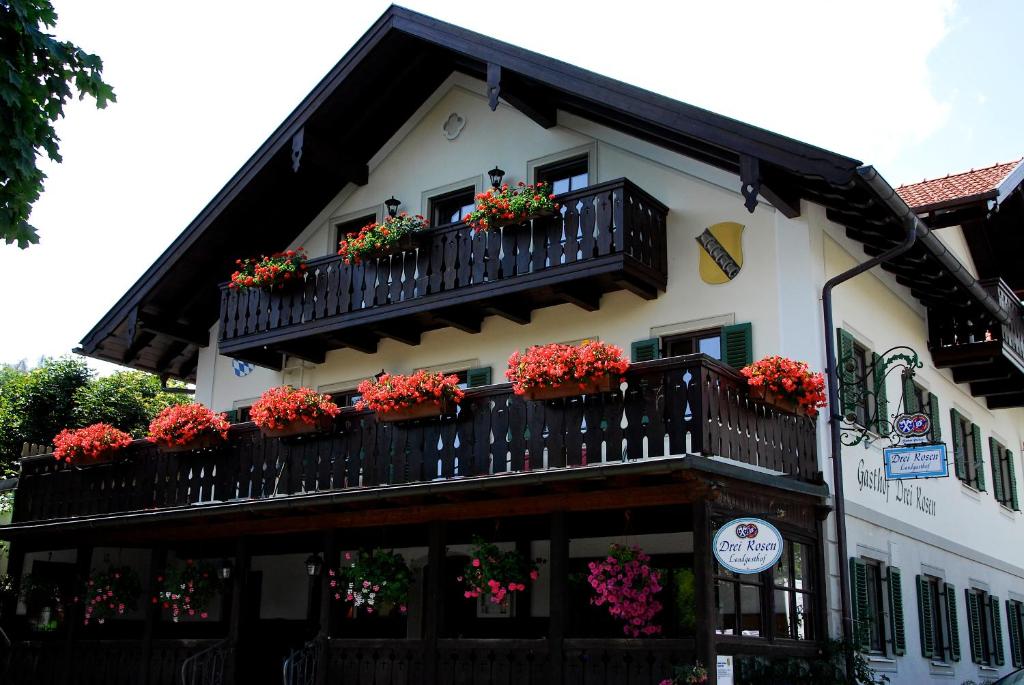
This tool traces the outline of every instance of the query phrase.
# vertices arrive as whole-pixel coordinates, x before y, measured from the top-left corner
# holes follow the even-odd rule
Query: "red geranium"
[[[281,289],[290,284],[300,281],[307,267],[306,262],[307,257],[303,247],[256,258],[252,257],[236,260],[236,265],[240,268],[231,274],[230,288],[244,290],[255,288]]]
[[[486,597],[493,603],[507,606],[511,598],[511,593],[526,591],[526,581],[536,581],[539,576],[538,565],[541,560],[531,560],[517,550],[502,551],[495,544],[487,542],[478,536],[474,536],[469,562],[464,569],[462,576],[456,578],[465,585],[464,595],[466,599]]]
[[[441,406],[448,402],[458,404],[463,398],[464,394],[457,376],[432,373],[420,370],[411,375],[384,374],[378,378],[363,381],[357,389],[361,396],[356,405],[358,409],[370,409],[378,413],[382,413],[416,405],[425,402],[432,402]]]
[[[607,343],[585,340],[579,345],[560,344],[556,343],[528,348],[525,353],[514,352],[509,359],[506,376],[512,383],[515,394],[523,394],[532,388],[557,386],[569,383],[581,384],[590,379],[604,375],[620,376],[628,370],[629,364],[621,348]]]
[[[53,440],[55,446],[54,457],[58,460],[63,460],[69,463],[83,461],[89,459],[96,459],[109,452],[128,446],[132,441],[131,436],[125,432],[105,423],[96,423],[82,429],[64,429]]]
[[[250,418],[260,429],[279,429],[297,421],[315,425],[322,419],[336,416],[341,410],[327,395],[317,393],[309,388],[302,387],[297,389],[289,385],[267,389],[250,409]]]
[[[339,244],[338,254],[342,256],[346,263],[357,262],[371,254],[390,251],[404,237],[425,229],[430,225],[422,215],[413,215],[403,212],[394,217],[387,216],[382,222],[372,222],[361,228],[358,233],[349,233]]]
[[[215,413],[203,404],[185,404],[170,406],[161,411],[150,424],[148,440],[169,447],[185,445],[207,435],[218,436],[222,439],[227,439],[229,424],[224,415]]]
[[[742,369],[741,373],[745,376],[750,387],[773,393],[786,399],[796,402],[798,406],[802,407],[810,417],[816,417],[819,408],[826,406],[825,384],[823,374],[811,371],[805,362],[799,362],[780,356],[768,356]]]
[[[535,215],[554,212],[560,206],[553,202],[555,195],[550,193],[548,183],[542,182],[535,185],[519,182],[516,187],[504,184],[498,189],[492,188],[483,193],[476,194],[476,209],[464,217],[464,221],[471,227],[480,230],[486,230],[490,227],[521,221]]]

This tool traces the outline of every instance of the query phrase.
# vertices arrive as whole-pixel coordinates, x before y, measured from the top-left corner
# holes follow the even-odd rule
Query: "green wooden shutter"
[[[929,400],[931,432],[931,437],[934,442],[941,442],[941,435],[940,414],[939,403],[936,395],[929,393]]]
[[[961,415],[956,409],[951,409],[950,412],[952,427],[952,446],[954,454],[955,474],[961,480],[966,480],[966,471],[964,437],[962,430]]]
[[[472,388],[489,385],[492,383],[492,371],[491,367],[478,367],[476,368],[471,368],[467,370],[467,387]]]
[[[856,413],[856,409],[858,397],[858,386],[855,371],[854,357],[855,353],[853,336],[842,329],[838,329],[838,371],[840,382],[841,408],[843,416],[847,417]]]
[[[722,327],[722,361],[735,368],[742,368],[753,363],[752,332],[752,324],[748,322]]]
[[[944,592],[947,612],[948,640],[950,651],[950,659],[955,662],[961,661],[961,652],[959,638],[960,633],[957,607],[955,586],[950,583],[944,583]]]
[[[1007,450],[1006,455],[1008,466],[1008,472],[1010,480],[1009,491],[1012,509],[1016,512],[1020,510],[1019,504],[1018,491],[1015,469],[1014,455],[1012,451]]]
[[[915,390],[915,385],[913,379],[906,371],[902,376],[902,390],[904,403],[903,404],[905,413],[914,413],[920,410],[917,400],[917,396]]]
[[[992,625],[992,632],[994,643],[994,653],[996,665],[1002,667],[1005,663],[1005,655],[999,597],[992,595],[989,599],[989,605],[988,609],[991,617]]]
[[[889,598],[889,613],[893,652],[898,657],[906,654],[906,642],[901,572],[899,568],[890,566],[888,569],[887,582]]]
[[[870,617],[869,610],[868,590],[866,564],[860,559],[852,557],[850,561],[851,572],[850,576],[853,618],[854,622],[854,641],[859,647],[867,648],[869,640],[868,634]]]
[[[980,664],[983,660],[981,609],[981,603],[977,593],[968,588],[965,591],[966,604],[968,612],[969,628],[969,639],[971,656],[972,662]]]
[[[974,455],[977,478],[977,489],[980,491],[986,491],[986,483],[984,471],[984,462],[982,448],[982,442],[981,431],[978,425],[972,423],[971,428],[974,450]]]
[[[660,342],[659,338],[651,338],[649,339],[639,340],[631,343],[631,361],[635,363],[649,361],[660,358]]]
[[[917,575],[916,580],[918,596],[918,608],[922,657],[931,658],[935,656],[934,612],[937,608],[932,606],[932,596],[926,579],[922,575]]]
[[[1024,658],[1022,658],[1022,651],[1020,627],[1020,605],[1014,601],[1007,600],[1006,605],[1008,629],[1010,640],[1012,665],[1016,668],[1020,668],[1024,663]]]
[[[872,351],[872,361],[873,367],[875,395],[874,394],[876,419],[874,428],[879,435],[888,436],[891,429],[891,425],[889,416],[886,386],[886,375],[881,356]]]
[[[990,436],[989,440],[990,466],[991,466],[993,486],[993,492],[997,501],[1002,502],[1010,499],[1005,495],[1001,469],[997,456],[1000,446],[996,440]]]

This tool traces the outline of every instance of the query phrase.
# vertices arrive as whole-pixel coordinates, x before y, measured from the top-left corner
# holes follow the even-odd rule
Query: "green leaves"
[[[49,0],[5,0],[0,6],[0,64],[7,68],[0,68],[0,127],[0,235],[7,244],[16,243],[23,249],[39,241],[38,232],[28,221],[32,206],[42,192],[45,175],[37,166],[37,156],[44,154],[53,161],[60,162],[59,139],[52,124],[64,115],[64,105],[72,94],[72,83],[81,100],[88,95],[94,99],[99,109],[117,100],[112,87],[102,80],[103,60],[69,42],[61,42],[43,29],[55,26],[57,16]]]

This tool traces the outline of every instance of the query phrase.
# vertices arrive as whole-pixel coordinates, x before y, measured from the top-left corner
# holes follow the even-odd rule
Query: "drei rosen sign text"
[[[777,529],[766,521],[756,518],[738,518],[723,524],[716,533],[713,540],[713,552],[719,563],[729,571],[740,574],[755,574],[768,569],[777,563],[783,552],[783,538]]]

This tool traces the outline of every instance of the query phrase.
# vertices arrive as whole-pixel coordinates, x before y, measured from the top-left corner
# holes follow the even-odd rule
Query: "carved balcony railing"
[[[48,456],[24,457],[15,503],[14,523],[173,507],[198,507],[210,503],[330,492],[360,487],[400,484],[635,461],[657,456],[690,454],[717,456],[762,467],[812,482],[818,478],[815,422],[762,404],[751,398],[744,379],[732,369],[700,354],[634,364],[616,392],[549,401],[525,401],[504,384],[469,390],[455,415],[400,423],[379,423],[373,414],[346,407],[337,418],[332,431],[295,441],[262,437],[252,424],[236,424],[223,446],[198,452],[164,454],[145,441],[136,441],[112,463],[73,468]]]
[[[461,223],[428,230],[416,236],[414,247],[349,265],[337,256],[311,260],[304,283],[287,291],[250,290],[242,293],[222,285],[219,327],[220,352],[259,363],[275,365],[283,352],[319,362],[327,350],[348,347],[372,351],[381,337],[392,337],[415,344],[423,331],[450,325],[476,331],[483,316],[498,314],[525,323],[533,309],[571,301],[589,309],[599,305],[600,294],[624,288],[651,299],[666,287],[666,207],[625,178],[559,196],[560,214],[479,232]]]
[[[1007,320],[1003,322],[985,312],[954,310],[930,310],[928,318],[929,328],[929,348],[936,368],[952,368],[955,382],[969,383],[972,394],[977,397],[985,397],[990,408],[1024,406],[1024,305],[1004,281],[997,278],[980,281],[981,285],[996,299]]]

